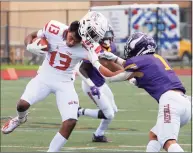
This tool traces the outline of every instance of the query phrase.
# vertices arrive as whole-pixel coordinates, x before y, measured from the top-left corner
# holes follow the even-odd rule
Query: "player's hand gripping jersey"
[[[76,64],[82,59],[87,57],[86,55],[86,51],[82,46],[81,44],[72,47],[68,47],[64,38],[67,33],[68,26],[57,21],[53,20],[50,21],[50,22],[45,25],[43,29],[38,31],[38,37],[46,37],[49,43],[49,50],[42,65],[39,70],[38,73],[47,78],[53,78],[57,80],[59,80],[70,81],[73,77],[74,79],[74,73],[73,71]]]
[[[92,70],[91,68],[88,72],[89,79],[90,78],[94,84],[98,87],[102,86],[105,82],[105,79],[104,78],[98,71],[94,66],[92,66]],[[116,53],[116,49],[115,45],[112,44],[109,48],[107,48],[101,47],[99,53],[98,52],[99,57],[103,57],[106,58],[105,52],[110,52],[114,54]],[[83,62],[90,63],[90,61],[88,60],[83,60]]]
[[[137,86],[144,89],[153,97],[158,101],[159,101],[160,96],[164,93],[169,90],[179,90],[185,93],[185,89],[181,83],[181,82],[166,60],[165,60],[160,56],[156,54],[152,55],[146,55],[133,57],[129,59],[127,59],[125,65],[124,64],[125,71],[132,72],[137,72],[137,77],[135,77],[137,81]]]

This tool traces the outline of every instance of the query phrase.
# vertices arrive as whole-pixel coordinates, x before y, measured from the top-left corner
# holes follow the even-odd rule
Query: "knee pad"
[[[17,105],[17,111],[19,112],[23,112],[27,110],[30,106],[30,104],[25,101],[21,100],[20,100]]]
[[[102,111],[103,110],[99,110],[98,114],[98,118],[101,119],[107,119]]]
[[[108,112],[104,112],[104,114],[107,119],[111,119],[111,121],[114,117],[114,111],[106,111]]]
[[[100,119],[111,119],[111,121],[114,117],[114,112],[112,111],[103,112],[102,110],[99,110],[98,117]]]

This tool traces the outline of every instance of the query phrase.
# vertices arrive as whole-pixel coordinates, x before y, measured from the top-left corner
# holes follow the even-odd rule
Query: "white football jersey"
[[[49,43],[49,50],[41,67],[39,68],[38,73],[47,78],[51,79],[55,79],[65,81],[70,81],[74,76],[75,75],[74,70],[75,65],[81,60],[85,58],[87,58],[87,51],[83,48],[81,44],[72,47],[68,47],[66,44],[65,37],[68,27],[68,26],[57,21],[53,20],[50,21],[50,22],[46,24],[42,30],[39,30],[37,36],[40,37],[46,37]]]

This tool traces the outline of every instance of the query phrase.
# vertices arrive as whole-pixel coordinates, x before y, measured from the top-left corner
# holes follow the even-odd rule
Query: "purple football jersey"
[[[186,91],[181,82],[175,73],[171,68],[168,62],[160,56],[156,54],[152,55],[144,55],[133,57],[127,60],[124,66],[125,70],[131,72],[137,72],[137,77],[134,78],[137,80],[137,86],[144,89],[154,98],[155,98],[158,102],[162,94],[169,90],[179,90],[185,93]]]
[[[105,82],[105,80],[101,74],[100,74],[96,68],[92,66],[92,68],[89,72],[88,70],[88,75],[89,77],[97,87],[98,87],[102,86]],[[108,52],[109,51],[113,53],[117,52],[116,51],[116,48],[114,44],[113,44],[108,48]],[[88,60],[84,60],[84,62],[89,63],[91,62]],[[106,49],[102,49],[104,50],[101,50],[101,52],[106,51]]]
[[[103,85],[105,82],[105,80],[95,67],[92,66],[91,70],[87,71],[88,76],[92,81],[95,85],[95,86],[99,87]],[[87,63],[91,63],[90,62],[89,60],[83,60],[83,62]]]

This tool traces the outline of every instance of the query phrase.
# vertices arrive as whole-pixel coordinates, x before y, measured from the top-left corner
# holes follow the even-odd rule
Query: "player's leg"
[[[103,92],[106,97],[107,97],[108,101],[104,101],[110,103],[112,108],[113,108],[114,112],[114,115],[118,110],[114,100],[114,97],[111,90],[110,89],[107,84],[105,84],[101,87],[101,89],[102,87],[101,92]],[[97,140],[95,136],[102,136],[104,135],[106,130],[107,130],[110,123],[111,123],[112,119],[102,119],[100,124],[96,131],[95,132],[93,137],[93,141]]]
[[[79,107],[78,113],[80,117],[82,115],[91,117],[95,118],[99,118],[103,114],[104,117],[104,114],[98,109],[91,109],[85,108],[87,109]],[[90,99],[97,105],[97,104],[93,98],[91,92],[90,93],[90,88],[83,80],[82,83],[82,89],[85,95],[88,96],[89,96]],[[101,115],[99,115],[100,113]]]
[[[109,100],[109,102],[110,102],[112,107],[114,111],[114,113],[117,113],[118,111],[118,109],[115,103],[114,96],[111,90],[107,84],[106,83],[102,86],[103,90],[102,88],[104,94],[106,95]]]
[[[156,133],[156,126],[155,126],[150,130],[149,135],[149,142],[146,148],[146,152],[160,152],[161,148],[161,144],[160,143],[157,139],[157,137],[155,133]]]
[[[110,90],[106,90],[106,86],[108,85],[104,84],[103,86],[99,87],[99,89],[101,93],[100,99],[99,99],[91,94],[90,88],[86,83],[82,82],[82,87],[85,94],[89,94],[88,95],[94,103],[98,106],[100,110],[96,109],[83,109],[83,115],[89,116],[97,118],[102,119],[100,124],[99,126],[93,135],[92,141],[95,142],[108,142],[107,138],[104,136],[105,132],[108,128],[108,126],[111,122],[114,117],[114,114],[116,110],[117,112],[117,107],[113,107],[113,102],[109,101],[115,99],[112,97],[111,96]],[[95,116],[93,115],[94,113],[95,115]]]
[[[182,127],[188,123],[191,119],[191,105],[190,96],[188,96],[181,94],[183,95],[180,95],[176,96],[176,103],[178,98],[179,103],[180,103],[179,107],[182,108],[180,112],[181,112],[180,115],[180,127]],[[164,149],[167,150],[169,151],[167,152],[181,152],[179,151],[183,152],[183,150],[180,145],[175,141],[177,140],[173,140],[171,141],[167,141],[164,146]]]
[[[63,146],[67,143],[67,141],[71,134],[76,124],[78,116],[77,114],[79,105],[78,95],[76,93],[73,83],[69,82],[67,83],[60,83],[62,84],[58,85],[59,89],[57,90],[55,94],[56,94],[57,105],[62,118],[62,124],[60,129],[52,140],[49,147],[48,152],[56,152],[60,151]]]
[[[89,96],[94,103],[100,108],[98,109],[81,109],[79,110],[79,114],[82,115],[88,116],[101,119],[113,119],[114,117],[114,111],[112,107],[110,102],[108,101],[108,97],[104,94],[105,90],[103,90],[103,86],[99,87],[99,88],[101,95],[99,100],[97,96],[92,96],[90,88],[83,80],[82,82],[82,88],[84,93]]]
[[[17,104],[17,116],[14,118],[10,120],[3,125],[2,129],[1,129],[4,134],[8,134],[10,133],[21,124],[25,122],[26,122],[27,118],[27,110],[28,110],[30,106],[39,101],[40,101],[49,95],[50,91],[51,92],[47,85],[40,80],[38,76],[37,76],[31,80],[27,85],[25,90],[18,103]]]
[[[183,95],[183,99],[184,97],[186,99],[186,103],[184,104],[185,110],[185,112],[181,115],[180,122],[181,120],[180,127],[183,127],[185,125],[191,120],[192,116],[193,115],[189,115],[192,113],[193,113],[193,112],[191,112],[193,104],[191,103],[191,99],[192,97],[191,96]]]
[[[112,121],[112,119],[102,119],[96,131],[93,133],[92,142],[109,142],[110,140],[109,141],[105,135],[105,132],[108,128],[109,125]]]
[[[157,122],[156,124],[157,132],[156,134],[158,138],[158,140],[164,149],[169,152],[183,152],[183,150],[179,144],[177,142],[179,132],[182,120],[182,119],[187,121],[190,120],[191,116],[191,110],[190,103],[188,99],[188,98],[183,97],[181,93],[174,91],[168,91],[162,95],[159,101],[159,110]]]

